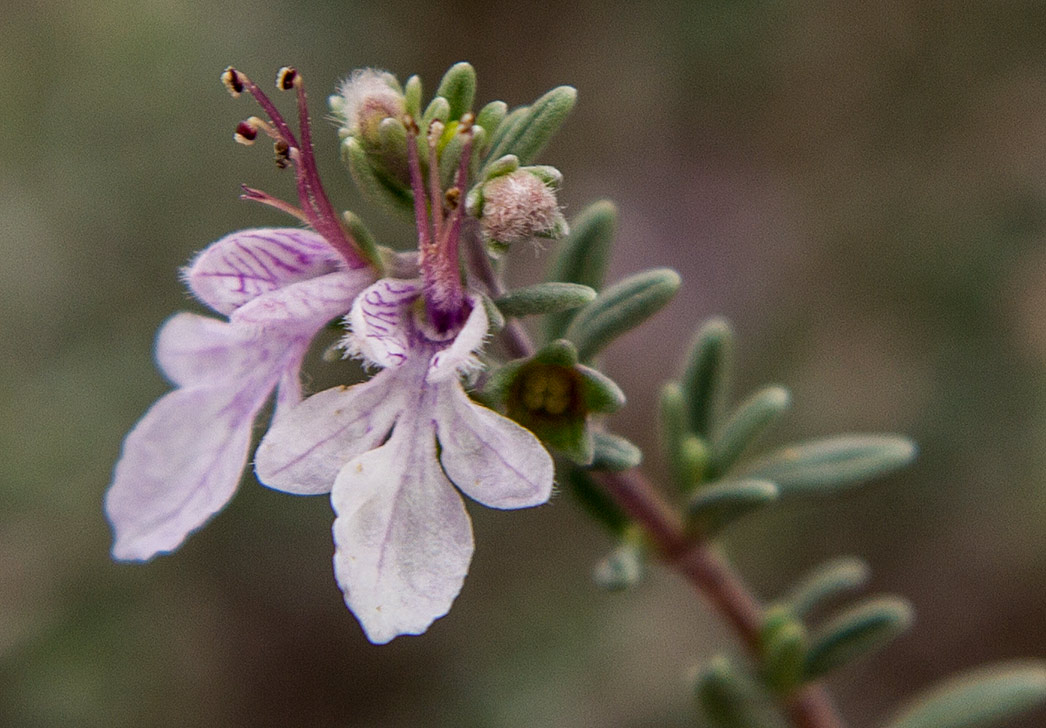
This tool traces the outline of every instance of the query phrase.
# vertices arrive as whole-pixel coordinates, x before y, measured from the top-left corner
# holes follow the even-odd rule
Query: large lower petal
[[[460,497],[444,476],[436,459],[434,432],[421,419],[409,425],[401,423],[385,445],[349,461],[338,475],[331,498],[337,516],[333,529],[336,548],[334,559],[335,574],[347,602],[372,642],[382,644],[401,634],[421,634],[436,619],[446,614],[461,588],[473,551],[471,524]]]
[[[198,528],[227,503],[235,491],[248,454],[253,421],[275,382],[240,382],[241,389],[226,387],[200,387],[176,390],[159,399],[127,436],[106,499],[106,512],[114,530],[113,557],[122,560],[147,560],[159,553],[172,551],[179,546],[189,533]]]
[[[504,509],[528,507],[546,502],[550,496],[554,477],[554,467],[551,457],[533,434],[507,418],[470,400],[458,382],[447,382],[440,386],[437,413],[437,432],[441,448],[441,460],[447,475],[463,492],[484,505]]]
[[[202,301],[218,312],[228,314],[259,296],[300,281],[311,279],[336,270],[340,264],[339,256],[323,237],[312,231],[293,228],[245,229],[228,235],[205,248],[185,270],[185,279],[192,292]]]
[[[255,453],[255,468],[259,481],[272,488],[299,495],[329,493],[339,472],[348,460],[379,445],[385,440],[404,405],[404,389],[398,386],[392,372],[381,372],[369,381],[349,387],[332,388],[314,395],[277,416]]]

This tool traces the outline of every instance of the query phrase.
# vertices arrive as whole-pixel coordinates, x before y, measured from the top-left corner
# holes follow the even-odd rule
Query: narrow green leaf
[[[772,638],[764,645],[763,656],[764,676],[767,684],[772,690],[780,694],[788,693],[802,682],[807,650],[807,634],[802,624],[796,621],[790,621],[775,631]]]
[[[713,459],[710,477],[717,477],[725,473],[754,441],[788,409],[791,399],[789,391],[781,386],[768,386],[754,393],[734,410],[719,432],[713,444]]]
[[[562,481],[568,491],[585,511],[615,534],[623,534],[630,523],[630,519],[607,494],[588,472],[577,466],[569,465],[564,468],[565,474]]]
[[[1039,660],[1027,660],[984,667],[953,678],[916,697],[886,728],[984,728],[1038,707],[1046,702],[1046,662]]]
[[[444,190],[453,184],[467,139],[466,134],[453,133],[443,146],[439,158],[439,168],[441,184]],[[455,122],[455,128],[459,128]]]
[[[603,200],[591,204],[570,222],[570,233],[559,243],[559,251],[546,278],[550,281],[570,282],[588,286],[598,291],[602,288],[616,227],[617,209],[611,201]],[[546,321],[546,334],[549,339],[561,338],[574,315],[571,311],[550,316]]]
[[[727,658],[718,655],[699,674],[695,688],[697,702],[705,716],[715,728],[784,728],[788,725],[772,708],[769,698],[749,677],[733,666]]]
[[[779,603],[800,619],[804,617],[829,600],[840,594],[857,589],[866,583],[870,575],[870,569],[864,561],[855,557],[841,557],[827,562],[820,566],[802,579]]]
[[[708,440],[715,432],[728,396],[733,347],[733,332],[726,320],[721,318],[713,318],[704,323],[698,332],[688,358],[682,381],[684,395],[689,407],[689,426],[692,431]]]
[[[357,137],[348,137],[342,141],[341,147],[343,160],[349,168],[351,174],[357,186],[365,196],[394,212],[413,214],[413,198],[410,190],[393,181],[373,167]]]
[[[691,491],[698,481],[701,474],[692,470],[691,463],[683,453],[683,438],[691,437],[687,431],[685,407],[681,388],[677,382],[668,382],[662,387],[659,400],[660,428],[660,436],[663,455],[668,463],[674,483],[684,493]]]
[[[430,101],[423,114],[421,122],[419,125],[420,132],[419,139],[424,140],[431,123],[436,120],[446,123],[450,117],[450,105],[448,100],[438,95]]]
[[[594,455],[589,468],[593,470],[623,471],[638,466],[642,460],[642,453],[639,448],[624,438],[607,432],[595,431],[592,435],[594,450]]]
[[[694,532],[707,536],[713,536],[724,527],[747,514],[776,500],[778,496],[778,487],[771,482],[760,480],[736,480],[716,483],[700,489],[691,499],[687,506],[688,518],[688,525]]]
[[[579,312],[569,326],[564,337],[575,342],[581,361],[589,361],[614,339],[637,326],[665,306],[677,292],[681,282],[679,275],[671,269],[661,268],[638,273],[620,281],[599,294],[596,299]]]
[[[404,95],[405,97],[405,107],[406,113],[416,119],[420,117],[421,112],[422,84],[420,77],[416,75],[412,75],[406,83]]]
[[[499,125],[491,140],[491,144],[487,156],[487,165],[492,161],[510,153],[509,140],[515,138],[516,129],[526,120],[530,107],[522,106],[514,109],[507,114]]]
[[[569,86],[560,86],[549,91],[536,100],[527,108],[524,116],[516,123],[495,143],[491,153],[499,156],[508,153],[516,154],[523,164],[533,161],[562,124],[576,102],[576,89]]]
[[[824,491],[857,484],[888,473],[906,465],[915,457],[916,447],[908,438],[895,435],[864,435],[856,434],[828,438],[785,447],[742,468],[738,474],[745,477],[764,478],[777,483],[784,495]]]
[[[601,587],[609,591],[620,591],[632,588],[641,583],[646,571],[646,563],[645,554],[641,544],[627,538],[611,552],[597,563],[593,571],[593,579]]]
[[[486,130],[488,140],[492,140],[497,132],[500,126],[507,114],[507,105],[502,101],[492,101],[485,105],[476,115],[476,124]],[[477,154],[485,154],[485,151],[477,149]]]
[[[450,67],[444,75],[435,95],[448,99],[449,107],[449,119],[460,119],[462,115],[471,110],[474,99],[476,87],[476,74],[474,69],[468,62],[459,62]]]
[[[805,678],[810,680],[818,678],[831,670],[876,650],[906,630],[912,623],[914,614],[908,602],[898,597],[883,597],[867,601],[840,614],[819,630],[813,639],[807,657],[805,668]]]
[[[345,227],[355,241],[360,252],[366,260],[378,267],[380,273],[382,268],[381,256],[375,239],[360,217],[351,211],[344,211],[342,217]]]
[[[517,317],[558,312],[583,306],[596,298],[596,291],[590,287],[578,284],[553,282],[537,284],[514,290],[498,299],[496,303],[504,315]]]

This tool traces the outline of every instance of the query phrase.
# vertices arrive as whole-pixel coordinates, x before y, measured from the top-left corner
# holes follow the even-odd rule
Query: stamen
[[[223,72],[221,76],[222,83],[224,84],[229,92],[234,98],[239,96],[244,90],[244,83],[238,71],[229,65]]]
[[[438,142],[443,133],[445,126],[440,120],[433,120],[430,124],[427,136],[428,147],[429,181],[429,196],[431,203],[431,216],[433,221],[434,233],[435,238],[438,239],[442,236],[443,214],[441,199],[439,167],[438,162]]]
[[[298,77],[297,70],[292,67],[286,66],[279,69],[276,78],[276,85],[279,90],[289,90],[295,86],[295,82]]]
[[[417,124],[412,116],[407,113],[402,120],[407,131],[407,153],[409,174],[414,201],[416,224],[419,237],[419,247],[423,257],[427,248],[433,244],[433,240],[426,211],[426,200],[417,146],[417,138],[419,131]]]
[[[237,126],[234,135],[234,140],[242,145],[249,146],[253,144],[257,136],[258,130],[249,120],[243,120]]]
[[[244,193],[240,195],[240,199],[257,202],[275,208],[296,218],[306,224],[310,224],[308,217],[301,209],[259,190],[242,185]]]
[[[461,189],[457,187],[450,187],[444,194],[444,201],[449,210],[456,210],[460,202],[461,196]]]
[[[279,169],[285,169],[291,159],[291,148],[284,140],[280,139],[274,142],[274,157],[276,165]]]

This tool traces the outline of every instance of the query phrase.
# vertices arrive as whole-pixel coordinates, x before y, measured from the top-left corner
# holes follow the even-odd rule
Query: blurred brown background
[[[503,2],[204,3],[199,0],[32,1],[5,5],[0,30],[0,372],[0,726],[63,726],[493,726],[671,727],[693,725],[686,679],[689,668],[732,642],[682,583],[659,568],[638,592],[608,596],[591,585],[588,572],[610,543],[565,497],[525,514],[472,509],[478,546],[470,577],[453,610],[424,636],[373,648],[343,606],[330,568],[329,504],[322,498],[296,500],[246,482],[232,505],[174,555],[141,566],[111,564],[101,501],[123,434],[166,387],[150,361],[154,331],[167,314],[189,307],[176,270],[193,252],[235,228],[289,222],[236,199],[240,182],[288,194],[266,151],[232,144],[233,125],[254,110],[245,99],[231,100],[217,79],[229,62],[263,80],[289,62],[305,73],[317,119],[329,90],[353,68],[368,64],[423,77],[429,94],[448,65],[466,58],[479,70],[479,99],[524,103],[560,82],[579,87],[579,107],[542,159],[564,171],[567,215],[605,195],[622,208],[614,277],[658,264],[679,268],[686,284],[671,308],[609,352],[606,370],[623,384],[632,404],[612,425],[646,447],[652,473],[662,469],[651,437],[656,389],[678,366],[696,324],[716,312],[729,316],[740,335],[740,393],[770,380],[792,388],[796,406],[776,441],[846,431],[899,431],[915,437],[923,452],[914,468],[842,499],[792,505],[752,518],[732,531],[724,544],[765,597],[823,558],[843,552],[864,555],[875,567],[873,589],[908,594],[919,612],[917,628],[880,655],[840,672],[830,683],[852,728],[879,726],[896,701],[949,672],[994,660],[1046,652],[1046,3],[912,0],[853,4],[795,0],[705,0],[641,3],[583,0],[559,8]],[[321,168],[337,204],[362,211],[387,242],[409,243],[411,232],[360,203],[338,161],[333,132],[317,128]],[[524,250],[517,261],[536,275],[548,262]],[[1012,725],[1031,728],[1046,719],[1042,712]]]

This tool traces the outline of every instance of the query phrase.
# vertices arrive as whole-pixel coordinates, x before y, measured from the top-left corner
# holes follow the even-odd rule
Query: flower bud
[[[400,119],[406,112],[405,98],[394,76],[387,72],[369,68],[354,71],[350,77],[341,84],[337,94],[330,98],[330,106],[342,127],[349,135],[362,137],[366,142],[377,143],[380,123],[387,118]]]
[[[495,250],[503,250],[515,243],[527,240],[536,236],[557,238],[566,233],[566,222],[559,207],[553,186],[547,183],[543,177],[524,167],[513,172],[490,179],[483,185],[480,221],[484,237]]]

